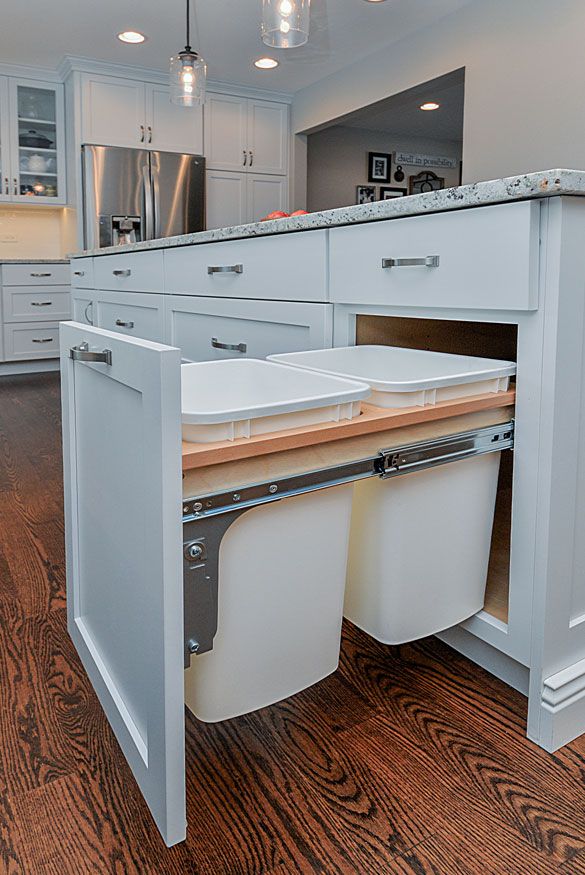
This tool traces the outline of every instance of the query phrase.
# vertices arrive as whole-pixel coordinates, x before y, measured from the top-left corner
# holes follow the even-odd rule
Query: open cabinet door
[[[162,835],[169,846],[183,840],[186,836],[184,727],[183,636],[180,350],[71,322],[60,324],[67,568],[68,629],[115,734]],[[88,361],[91,355],[108,349],[110,364]]]

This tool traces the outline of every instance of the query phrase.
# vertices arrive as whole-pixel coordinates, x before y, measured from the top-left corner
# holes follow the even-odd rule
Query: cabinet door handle
[[[249,154],[249,166],[252,167],[254,158],[253,153],[250,149]]]
[[[113,270],[112,272],[114,276],[119,277],[128,277],[132,274],[130,269],[119,269],[117,270]]]
[[[148,135],[148,142],[149,144],[152,143],[152,128],[150,125],[147,127]]]
[[[18,195],[18,182],[16,177],[14,178],[13,179],[14,191],[14,195]]]
[[[207,271],[209,276],[210,275],[221,273],[229,273],[242,274],[244,269],[243,264],[233,264],[235,265],[212,266],[208,266]]]
[[[39,307],[50,306],[52,305],[52,301],[33,301],[32,303],[31,301],[31,306],[35,306]]]
[[[5,184],[5,194],[8,195],[9,195],[9,178],[7,177],[4,178]]]
[[[85,275],[85,271],[74,271],[74,275],[80,277],[81,277]]]
[[[247,343],[232,344],[220,342],[217,338],[213,337],[211,340],[211,346],[216,349],[226,350],[231,351],[236,351],[242,353],[247,353]]]
[[[435,255],[418,258],[382,258],[382,268],[385,269],[395,267],[424,266],[431,268],[438,267],[440,262],[440,256]]]
[[[119,327],[123,327],[131,329],[134,328],[134,322],[132,321],[124,321],[116,318],[115,325]]]
[[[108,349],[99,352],[97,351],[89,351],[89,345],[87,342],[83,342],[78,346],[70,347],[69,357],[73,360],[87,362],[101,362],[111,366],[112,363],[112,352]]]
[[[247,162],[247,151],[245,150],[243,150],[243,166],[246,166]]]
[[[33,338],[31,342],[41,344],[45,343],[48,343],[53,341],[53,337],[49,337],[47,338]]]
[[[32,277],[39,278],[48,277],[52,276],[52,272],[31,272],[30,275]]]
[[[145,142],[145,127],[142,123],[140,126],[141,137],[140,135],[140,142],[143,143]]]
[[[84,311],[84,315],[86,320],[88,324],[93,325],[93,301],[90,301],[86,306]],[[92,310],[92,316],[90,317],[88,313],[88,311],[91,306]]]

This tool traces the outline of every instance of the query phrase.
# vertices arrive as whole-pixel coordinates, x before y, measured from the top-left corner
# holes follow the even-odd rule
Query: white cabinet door
[[[128,147],[138,147],[146,144],[145,111],[145,85],[141,82],[100,75],[88,74],[83,76],[82,125],[82,142],[94,144]]]
[[[205,128],[205,154],[207,167],[216,170],[240,171],[247,167],[249,160],[247,138],[247,99],[221,94],[208,94],[204,108]]]
[[[327,304],[312,304],[242,300],[231,300],[184,296],[169,296],[165,298],[167,334],[167,341],[174,346],[178,346],[184,359],[195,361],[243,357],[262,358],[277,352],[288,352],[330,347],[332,343],[332,306]]]
[[[247,214],[247,178],[244,172],[237,173],[218,170],[206,170],[206,223],[207,229],[229,227],[242,224],[248,221]]]
[[[146,145],[157,150],[197,154],[203,154],[203,111],[201,107],[195,107],[187,109],[171,104],[169,97],[169,87],[165,85],[146,84],[145,88],[146,96]]]
[[[61,355],[67,579],[68,630],[117,739],[167,846],[184,840],[186,833],[183,662],[183,626],[180,355],[177,350],[71,323],[61,323]],[[69,350],[86,342],[92,351],[111,350],[111,364],[73,361]]]
[[[11,164],[10,141],[9,106],[9,99],[8,78],[4,76],[0,76],[0,202],[11,200]]]
[[[289,186],[287,178],[283,176],[263,174],[253,175],[248,173],[247,180],[247,222],[257,222],[275,210],[288,211],[288,192]]]
[[[286,175],[288,167],[288,105],[280,103],[251,99],[248,102],[248,128],[247,145],[249,152],[248,166],[251,172]]]
[[[71,307],[72,319],[76,322],[88,325],[94,325],[94,316],[95,306],[94,293],[90,291],[86,292],[80,292],[72,288],[71,299]]]

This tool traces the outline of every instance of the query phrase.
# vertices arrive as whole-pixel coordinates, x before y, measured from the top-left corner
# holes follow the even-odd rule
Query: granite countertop
[[[72,257],[99,255],[166,248],[308,230],[312,230],[465,208],[561,195],[570,196],[585,196],[585,171],[562,169],[537,172],[495,180],[476,183],[448,189],[376,202],[371,204],[352,206],[312,213],[305,216],[285,218],[146,241],[135,244],[76,252]]]
[[[67,258],[56,259],[52,258],[9,258],[0,258],[0,265],[5,264],[69,264],[71,259]]]

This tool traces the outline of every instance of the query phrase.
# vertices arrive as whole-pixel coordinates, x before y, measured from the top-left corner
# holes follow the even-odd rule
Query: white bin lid
[[[283,414],[361,400],[370,394],[370,387],[364,383],[311,372],[275,363],[254,359],[224,360],[185,364],[181,365],[182,389],[182,422],[189,424],[209,424]]]
[[[278,362],[309,370],[351,379],[364,380],[373,390],[385,392],[410,392],[509,376],[516,374],[516,364],[512,362],[469,356],[447,354],[430,351],[375,345],[359,345],[357,346],[273,355],[268,357],[269,361]]]

